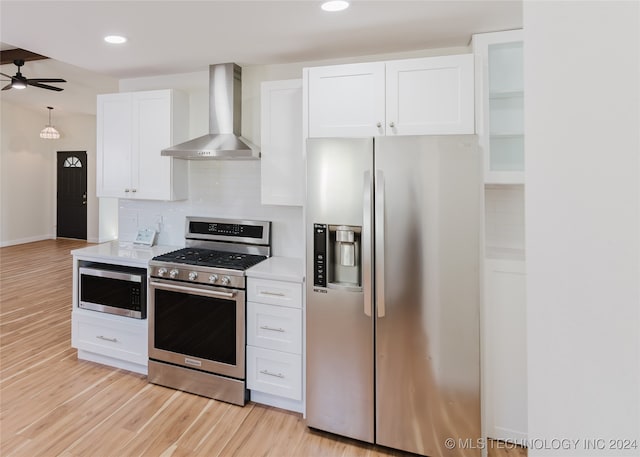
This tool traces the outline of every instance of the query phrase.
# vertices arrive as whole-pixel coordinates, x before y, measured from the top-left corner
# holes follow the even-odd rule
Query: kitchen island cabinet
[[[298,412],[303,412],[303,326],[303,296],[302,292],[303,270],[302,260],[278,257],[272,257],[247,270],[247,387],[251,390],[251,401]]]
[[[95,263],[141,268],[145,270],[152,257],[177,249],[171,246],[137,247],[133,243],[110,242],[71,251],[73,258],[73,271],[72,346],[78,349],[78,358],[124,369],[147,375],[148,351],[148,319],[136,319],[79,308],[79,267]]]
[[[161,156],[161,149],[186,140],[188,132],[188,99],[185,93],[174,90],[156,90],[136,92],[98,95],[97,103],[97,196],[133,199],[164,200],[179,200],[188,198],[188,166],[187,161]]]
[[[367,63],[339,65],[308,68],[304,70],[308,104],[308,134],[309,138],[328,137],[359,137],[409,135],[474,134],[474,60],[471,54],[456,55]]]

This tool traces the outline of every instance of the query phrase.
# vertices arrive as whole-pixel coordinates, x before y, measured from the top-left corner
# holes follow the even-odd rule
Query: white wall
[[[640,178],[639,158],[640,144],[640,4],[636,2],[524,2],[525,56],[526,206],[528,389],[529,456],[640,456]],[[615,450],[612,446],[624,439],[635,441],[637,449]],[[554,449],[554,439],[575,440],[563,443],[568,449]],[[594,440],[590,444],[598,449],[587,450],[585,440]]]
[[[50,238],[55,236],[54,223],[55,216],[51,197],[55,194],[53,185],[55,174],[55,147],[52,141],[40,139],[38,134],[48,121],[46,108],[39,113],[4,100],[1,107],[2,114],[0,152],[1,171],[0,196],[0,245],[4,246]]]
[[[52,122],[61,133],[60,140],[45,140],[39,138],[39,132],[48,123],[48,113],[46,108],[37,111],[11,102],[2,101],[2,109],[0,163],[1,174],[0,195],[2,220],[0,224],[0,245],[4,246],[46,239],[55,238],[56,230],[56,163],[57,151],[86,151],[88,160],[87,169],[87,239],[92,242],[105,241],[99,235],[99,200],[95,195],[95,150],[96,142],[95,125],[96,121],[95,116],[82,114],[67,114],[59,115],[54,109]]]

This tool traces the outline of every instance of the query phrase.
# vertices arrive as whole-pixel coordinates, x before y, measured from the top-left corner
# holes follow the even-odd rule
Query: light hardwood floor
[[[300,415],[251,403],[243,408],[147,383],[145,376],[77,359],[77,351],[70,346],[72,261],[69,250],[85,246],[85,242],[70,240],[50,240],[0,249],[0,456],[34,457],[38,456],[87,457],[156,456],[161,457],[204,456],[301,456],[400,456],[405,454],[324,433],[309,431]],[[527,455],[523,449],[501,449],[489,442],[489,457],[519,457]],[[465,456],[463,449],[450,455]]]

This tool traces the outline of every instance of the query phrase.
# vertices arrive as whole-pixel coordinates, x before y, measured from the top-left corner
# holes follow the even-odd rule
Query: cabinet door
[[[291,308],[247,301],[247,344],[258,347],[297,354],[301,354],[302,346],[302,331],[301,327],[302,319],[302,310],[298,308]]]
[[[171,164],[172,158],[161,156],[161,149],[171,146],[171,92],[166,90],[159,91],[149,91],[134,93],[133,104],[133,138],[134,160],[132,164],[133,190],[135,198],[171,200]]]
[[[308,74],[308,111],[309,137],[367,137],[385,135],[384,62],[342,65],[310,68]]]
[[[261,192],[262,204],[302,206],[304,196],[304,179],[302,127],[302,80],[293,80],[266,82],[261,85]]]
[[[493,259],[485,262],[485,328],[484,332],[485,346],[485,396],[486,432],[488,437],[506,441],[523,441],[527,439],[526,315],[526,286],[525,265],[523,261],[498,260]]]
[[[473,54],[457,55],[393,61],[386,62],[386,135],[427,135],[450,134],[474,134],[474,106],[473,93],[474,75]]]
[[[97,186],[96,193],[98,197],[129,197],[131,188],[131,174],[132,128],[131,105],[132,95],[128,93],[99,95],[97,99]]]
[[[523,41],[523,35],[521,30],[478,34],[473,36],[473,47],[477,62],[476,71],[476,95],[477,131],[485,159],[485,182],[500,184],[517,184],[524,183],[524,114]]]
[[[302,364],[301,355],[282,352],[251,346],[247,346],[247,363],[246,376],[247,388],[253,390],[295,400],[302,400]]]

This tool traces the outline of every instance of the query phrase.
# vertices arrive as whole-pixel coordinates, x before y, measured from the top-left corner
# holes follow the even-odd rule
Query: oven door
[[[245,379],[245,291],[197,285],[151,278],[149,284],[149,358],[164,362],[239,379]]]

